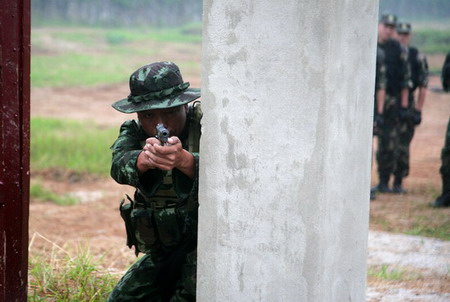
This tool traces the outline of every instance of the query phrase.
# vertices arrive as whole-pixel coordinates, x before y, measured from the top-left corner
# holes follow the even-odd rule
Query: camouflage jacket
[[[136,165],[138,156],[142,149],[148,136],[147,135],[137,120],[128,120],[121,125],[119,136],[111,147],[112,153],[111,177],[121,184],[126,184],[135,187],[139,193],[148,198],[154,195],[162,185],[165,171],[154,169],[149,170],[142,175],[139,175]],[[191,197],[198,201],[198,182],[199,142],[201,129],[200,122],[202,115],[200,107],[200,102],[196,102],[195,105],[190,105],[186,125],[183,134],[180,138],[184,148],[193,154],[195,160],[196,168],[195,178],[191,179],[177,169],[172,169],[172,180],[175,191],[179,199],[185,199]]]
[[[385,55],[383,49],[378,46],[377,48],[376,67],[375,88],[376,91],[382,89],[386,89],[386,80],[387,82],[386,76]]]
[[[399,97],[402,89],[409,88],[410,75],[410,71],[409,66],[407,60],[407,50],[402,47],[398,42],[390,38],[387,42],[383,43],[378,43],[378,47],[380,47],[384,52],[385,57],[386,75],[387,80],[386,85],[386,90],[387,94],[395,97]]]
[[[410,90],[413,91],[418,87],[427,87],[428,83],[428,79],[429,73],[427,60],[424,54],[420,53],[417,48],[409,47],[408,52],[408,61],[410,68],[411,73],[411,77]]]

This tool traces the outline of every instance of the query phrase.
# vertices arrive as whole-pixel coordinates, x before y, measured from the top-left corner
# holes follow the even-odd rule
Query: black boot
[[[448,192],[444,193],[435,200],[431,205],[433,207],[439,208],[442,207],[449,207],[450,205],[450,191],[446,191]]]
[[[396,176],[394,180],[393,189],[392,188],[392,193],[399,194],[406,194],[407,192],[402,186],[402,179],[404,178]]]
[[[389,180],[389,176],[381,176],[380,174],[379,179],[379,184],[372,189],[374,190],[383,193],[390,193],[393,191],[389,188],[388,184]]]

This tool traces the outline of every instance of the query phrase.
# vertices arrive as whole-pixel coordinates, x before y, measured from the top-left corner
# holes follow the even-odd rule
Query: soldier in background
[[[441,159],[442,163],[440,169],[442,180],[442,193],[430,206],[437,207],[450,207],[450,117],[449,119],[446,134],[445,143],[444,147],[441,153]],[[450,51],[446,57],[445,61],[442,68],[441,79],[444,91],[450,92]]]
[[[373,132],[373,136],[378,135],[379,129],[384,123],[383,111],[385,99],[386,91],[386,76],[385,55],[383,50],[379,47],[377,47],[376,65],[375,84],[374,107],[374,115]],[[370,199],[372,200],[376,199],[376,190],[373,188],[371,188],[370,195]]]
[[[450,92],[450,51],[448,54],[447,52],[446,58],[443,65],[441,73],[441,80],[444,92]]]
[[[434,207],[450,207],[450,117],[449,119],[446,134],[445,144],[442,150],[441,155],[442,164],[441,165],[440,171],[442,178],[442,193],[431,205]]]
[[[390,14],[386,14],[381,17],[378,27],[378,45],[384,52],[385,56],[386,76],[387,80],[386,87],[386,96],[383,111],[383,125],[379,127],[378,140],[377,160],[378,166],[379,184],[373,189],[380,192],[392,192],[389,183],[390,176],[394,173],[398,161],[399,147],[399,122],[408,117],[408,92],[409,74],[407,60],[407,54],[398,42],[393,37],[397,23],[397,16]]]
[[[400,22],[396,26],[397,34],[397,39],[400,43],[407,53],[408,65],[410,72],[410,77],[408,103],[408,110],[406,118],[399,121],[398,136],[399,134],[399,147],[398,160],[394,172],[394,177],[393,193],[407,193],[402,184],[403,180],[409,173],[409,168],[410,146],[414,133],[415,127],[421,123],[422,119],[422,111],[425,101],[427,90],[429,72],[428,65],[425,55],[419,52],[417,48],[410,46],[411,32],[412,28],[410,23]]]

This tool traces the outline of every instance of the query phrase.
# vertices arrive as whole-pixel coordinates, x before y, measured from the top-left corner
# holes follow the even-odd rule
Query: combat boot
[[[394,180],[393,186],[392,193],[397,194],[405,194],[408,192],[402,186],[402,182],[403,178],[402,177],[398,177],[396,176]]]
[[[379,184],[376,186],[372,188],[372,189],[381,193],[390,193],[393,191],[389,188],[388,184],[389,180],[389,176],[381,176],[380,174],[379,179]]]
[[[442,207],[450,207],[450,191],[446,191],[448,192],[444,193],[435,200],[431,205],[433,207],[439,208]]]

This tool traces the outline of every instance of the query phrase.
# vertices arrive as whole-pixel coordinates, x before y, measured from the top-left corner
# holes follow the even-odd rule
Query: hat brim
[[[123,113],[132,113],[156,109],[165,109],[180,106],[188,103],[195,100],[201,96],[200,89],[198,88],[188,88],[181,93],[177,95],[166,98],[137,102],[131,102],[128,98],[122,99],[112,104],[113,108]]]
[[[397,30],[397,33],[400,34],[410,34],[410,31],[408,30]]]

